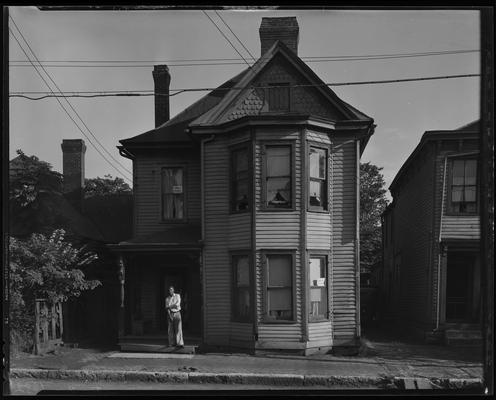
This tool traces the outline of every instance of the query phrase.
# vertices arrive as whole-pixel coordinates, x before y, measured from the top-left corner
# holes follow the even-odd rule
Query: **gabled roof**
[[[225,82],[217,88],[201,98],[190,106],[185,109],[174,117],[160,126],[144,133],[128,139],[121,140],[120,143],[126,146],[135,144],[167,142],[191,142],[191,137],[184,131],[194,119],[203,114],[219,103],[222,99],[229,91],[228,89],[234,86],[249,69],[245,69],[239,74]]]
[[[280,41],[276,41],[270,49],[260,58],[255,63],[241,78],[236,87],[232,87],[230,91],[223,97],[219,103],[206,112],[201,115],[190,124],[191,127],[208,126],[217,124],[226,110],[240,97],[249,90],[253,89],[250,86],[263,69],[279,54],[283,56],[287,61],[300,71],[310,84],[315,85],[315,88],[323,94],[338,110],[342,112],[347,119],[356,120],[372,121],[372,119],[366,115],[342,100],[291,50],[285,44]]]
[[[152,130],[128,139],[121,140],[120,143],[125,146],[159,143],[190,143],[193,139],[184,131],[189,127],[209,126],[218,124],[221,117],[237,99],[249,90],[250,85],[275,56],[280,55],[298,70],[308,82],[312,85],[338,110],[342,113],[345,119],[357,121],[372,122],[372,118],[361,112],[354,107],[340,99],[302,60],[282,42],[276,41],[270,49],[251,66],[215,89],[162,125]],[[247,88],[243,90],[239,88]]]
[[[397,184],[409,166],[413,163],[417,156],[423,149],[427,142],[433,141],[454,139],[458,139],[464,136],[473,137],[477,137],[480,131],[480,119],[453,130],[445,130],[425,131],[419,143],[402,166],[394,178],[388,189],[393,192]]]

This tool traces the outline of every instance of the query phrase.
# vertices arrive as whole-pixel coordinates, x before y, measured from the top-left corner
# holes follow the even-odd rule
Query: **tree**
[[[128,184],[120,177],[115,177],[113,180],[111,175],[108,174],[103,176],[105,178],[98,177],[85,180],[84,196],[87,198],[99,196],[105,196],[121,194],[131,194],[132,190]]]
[[[97,280],[87,280],[81,268],[92,263],[97,259],[97,255],[82,248],[76,248],[70,243],[65,240],[65,230],[57,229],[49,236],[42,234],[32,234],[27,240],[22,240],[11,237],[9,245],[9,257],[10,277],[9,282],[10,298],[10,318],[12,331],[29,343],[34,331],[34,309],[35,299],[46,299],[50,305],[68,300],[79,296],[84,290],[91,290],[102,284]]]
[[[384,178],[380,171],[384,169],[368,162],[360,164],[360,265],[361,271],[370,271],[372,266],[381,259],[382,240],[381,215],[385,209],[388,203],[385,195],[386,191]]]

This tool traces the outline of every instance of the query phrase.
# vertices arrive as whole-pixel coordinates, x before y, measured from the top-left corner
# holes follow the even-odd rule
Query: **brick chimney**
[[[298,53],[299,27],[296,18],[297,17],[263,17],[259,30],[261,45],[261,56],[278,40],[282,42],[297,55]]]
[[[154,85],[155,99],[155,127],[157,127],[168,121],[170,119],[169,98],[169,89],[171,77],[167,65],[155,65],[153,72]],[[158,95],[160,94],[167,94],[165,95]]]
[[[64,139],[61,145],[63,154],[63,193],[69,201],[77,210],[82,211],[83,192],[85,176],[85,164],[84,159],[86,148],[84,141],[81,139]]]

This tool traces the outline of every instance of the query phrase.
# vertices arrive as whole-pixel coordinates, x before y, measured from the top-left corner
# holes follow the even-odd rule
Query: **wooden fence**
[[[62,303],[50,304],[45,299],[37,299],[35,302],[35,321],[34,344],[33,354],[40,354],[52,349],[56,346],[62,344],[63,326]]]

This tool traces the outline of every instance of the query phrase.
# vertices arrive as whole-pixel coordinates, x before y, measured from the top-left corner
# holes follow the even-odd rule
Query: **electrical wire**
[[[64,111],[73,122],[83,135],[95,149],[104,159],[110,165],[124,177],[128,182],[132,183],[132,181],[125,176],[120,170],[103,155],[90,139],[84,132],[77,123],[52,90],[50,86],[46,80],[36,67],[34,63],[31,61],[33,67],[42,80],[52,93],[53,97],[57,97],[56,99],[57,101]],[[22,45],[17,37],[9,26],[9,31],[29,61],[31,60],[29,56]],[[36,56],[25,39],[17,26],[13,20],[13,22],[19,33],[23,38],[26,44],[31,51],[34,57],[36,58]]]
[[[90,134],[106,153],[119,165],[132,176],[132,173],[122,164],[117,160],[111,154],[92,132],[82,119],[79,114],[68,100],[63,96],[62,91],[46,70],[40,65],[43,70],[47,76],[62,95],[61,97],[64,97],[67,103],[74,113],[78,118]],[[17,25],[11,16],[9,17],[16,29],[31,52],[36,61],[38,61],[37,57],[33,50]],[[92,143],[87,135],[86,136],[80,128],[78,124],[77,126],[79,129],[92,145],[105,159],[108,162],[118,171],[122,174],[122,172],[117,168],[107,159],[98,150],[96,146]],[[10,31],[28,59],[30,59],[26,52],[25,52],[13,31],[9,28]],[[52,93],[52,95],[55,95],[50,86],[45,79],[42,79]],[[38,70],[33,63],[32,63],[38,74],[42,77]],[[60,101],[57,99],[60,105],[62,105]],[[64,111],[68,111],[63,107]]]
[[[450,50],[426,52],[406,53],[373,54],[365,55],[346,55],[324,56],[301,56],[301,60],[317,60],[317,62],[333,61],[337,59],[340,61],[346,59],[352,60],[356,59],[360,60],[390,58],[417,57],[443,55],[447,55],[462,54],[480,52],[480,50],[474,49],[459,50]],[[113,64],[123,63],[132,65],[134,63],[145,63],[148,65],[154,65],[158,63],[187,63],[210,62],[241,61],[236,58],[208,58],[204,59],[182,59],[160,60],[44,60],[39,62],[43,64],[56,63],[69,63]],[[11,60],[8,64],[25,64],[29,65],[29,62],[25,60]],[[251,60],[256,61],[256,58],[252,56]],[[196,64],[186,64],[189,65],[198,65]]]
[[[215,9],[214,11],[215,13],[229,30],[234,36],[241,45],[250,56],[251,56],[252,60],[256,60],[255,58],[243,43],[222,17]]]
[[[247,65],[251,68],[251,66],[249,63],[243,56],[236,48],[226,35],[225,35],[216,23],[212,19],[203,9],[202,11],[216,27],[221,34],[229,43]]]
[[[342,86],[360,85],[383,84],[420,81],[475,77],[481,76],[479,74],[462,74],[458,75],[453,75],[413,78],[370,81],[342,82],[334,83],[312,84],[287,85],[281,86],[277,85],[253,87],[252,86],[224,88],[198,88],[170,89],[177,92],[172,94],[162,93],[154,93],[153,91],[131,92],[101,92],[65,92],[70,94],[60,95],[46,94],[40,97],[29,97],[25,94],[39,94],[48,92],[13,92],[8,95],[11,97],[20,97],[32,100],[39,100],[51,97],[79,97],[83,98],[106,97],[122,97],[155,96],[155,95],[172,97],[180,93],[191,92],[221,90],[227,91],[231,90],[260,89],[265,89],[278,87],[293,88],[307,87]]]

